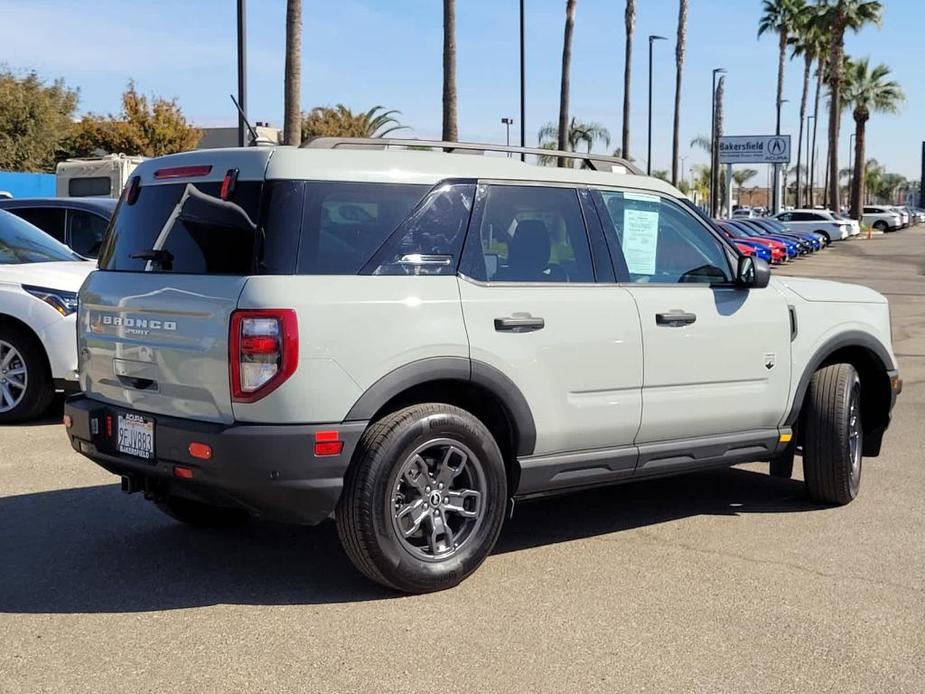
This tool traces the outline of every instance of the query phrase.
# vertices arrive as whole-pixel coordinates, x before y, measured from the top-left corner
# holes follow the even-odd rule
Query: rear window
[[[259,218],[260,183],[239,181],[228,201],[219,199],[221,183],[183,183],[141,186],[132,204],[125,200],[120,202],[99,257],[99,265],[102,270],[166,272],[193,274],[251,274],[257,271],[258,249],[266,247],[265,239],[258,245],[257,222]],[[265,268],[272,275],[274,268]]]

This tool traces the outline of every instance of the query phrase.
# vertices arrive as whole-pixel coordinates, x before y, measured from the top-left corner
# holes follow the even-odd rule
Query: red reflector
[[[277,338],[272,336],[245,336],[241,338],[241,352],[244,354],[272,354],[279,351],[279,344]]]
[[[173,471],[174,476],[181,479],[186,479],[188,480],[193,478],[193,471],[191,468],[179,466],[174,466]]]
[[[112,416],[106,416],[105,422],[106,426],[106,433],[107,437],[112,437]]]
[[[228,199],[234,191],[238,175],[238,169],[229,169],[226,173],[223,180],[220,191],[220,197],[223,201]]]
[[[315,435],[314,453],[316,457],[338,455],[343,451],[343,441],[339,440],[339,432],[335,431],[317,431]]]
[[[332,441],[330,442],[316,442],[314,445],[314,453],[316,457],[339,455],[343,449],[343,441]]]
[[[184,178],[199,177],[208,175],[212,169],[212,165],[197,165],[195,166],[188,166],[174,167],[156,170],[154,174],[154,179]]]
[[[203,460],[210,460],[212,457],[212,450],[210,446],[206,444],[197,442],[191,442],[188,447],[188,451],[191,457]]]
[[[70,415],[65,414],[63,417],[63,423],[66,428],[71,428],[73,424],[73,423],[72,419]]]

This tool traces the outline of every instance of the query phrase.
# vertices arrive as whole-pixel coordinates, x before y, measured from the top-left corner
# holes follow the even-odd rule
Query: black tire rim
[[[0,413],[7,413],[19,406],[25,396],[28,386],[28,373],[25,361],[22,354],[10,343],[0,339]]]
[[[848,425],[848,451],[850,463],[850,481],[852,489],[856,492],[859,486],[861,472],[862,450],[862,430],[860,418],[860,386],[856,381],[852,387],[849,400]]]
[[[405,459],[392,476],[389,513],[396,536],[403,549],[417,559],[432,562],[443,561],[459,553],[474,538],[486,515],[486,477],[482,463],[469,447],[455,440],[439,437],[420,444]]]

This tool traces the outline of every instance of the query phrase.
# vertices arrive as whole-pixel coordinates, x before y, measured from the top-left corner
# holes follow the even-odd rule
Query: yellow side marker
[[[793,436],[792,433],[781,433],[779,438],[779,442],[782,443],[788,443],[792,440]]]

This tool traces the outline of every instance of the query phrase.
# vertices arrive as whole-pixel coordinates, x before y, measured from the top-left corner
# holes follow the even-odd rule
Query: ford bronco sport
[[[333,516],[344,548],[360,572],[400,591],[423,592],[454,586],[471,574],[491,551],[514,500],[749,461],[768,461],[772,475],[791,476],[794,452],[801,451],[807,494],[821,503],[846,504],[858,494],[862,455],[877,456],[900,383],[892,350],[888,302],[869,288],[805,279],[771,279],[765,261],[744,256],[674,188],[617,159],[565,153],[584,168],[545,168],[500,156],[474,156],[494,147],[430,142],[437,152],[398,150],[401,141],[318,140],[306,146],[196,151],[140,163],[124,191],[94,271],[81,289],[78,322],[79,374],[83,393],[67,401],[65,423],[73,448],[122,478],[124,492],[141,492],[168,514],[191,525],[230,524],[251,516],[311,525]]]

